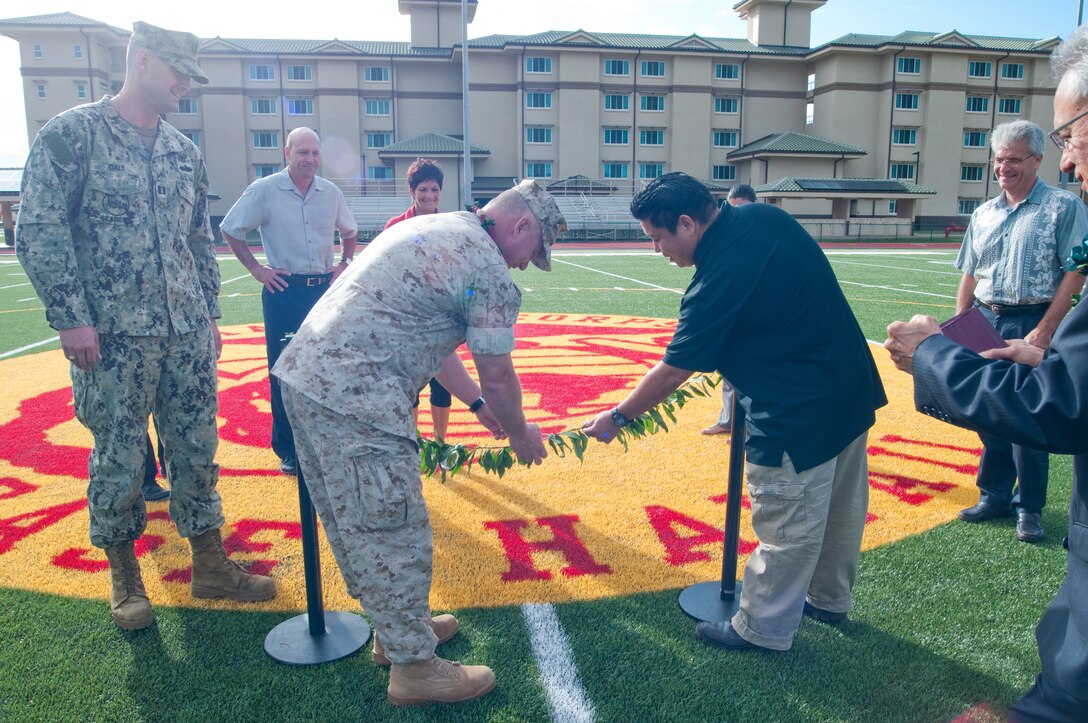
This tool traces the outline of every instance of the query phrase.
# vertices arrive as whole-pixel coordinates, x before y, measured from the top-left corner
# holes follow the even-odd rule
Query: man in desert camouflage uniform
[[[169,476],[173,490],[169,512],[181,536],[190,539],[193,551],[191,590],[195,597],[256,601],[275,596],[273,580],[249,574],[225,557],[219,529],[224,523],[217,483],[216,359],[222,344],[216,325],[220,279],[208,217],[206,168],[198,148],[159,116],[176,110],[191,81],[208,82],[197,62],[197,37],[137,22],[129,43],[125,83],[117,96],[62,112],[43,127],[32,148],[23,176],[17,239],[17,252],[70,361],[76,416],[93,434],[88,493],[91,543],[104,549],[111,569],[111,615],[119,627],[136,630],[149,626],[154,619],[133,547],[146,527],[146,509],[141,491],[148,415],[152,413],[168,452]]]
[[[505,433],[521,462],[538,463],[547,455],[537,424],[527,424],[521,405],[521,388],[510,357],[515,345],[513,329],[522,301],[508,269],[526,267],[529,262],[550,271],[550,247],[565,223],[553,198],[528,179],[501,194],[480,211],[418,216],[391,227],[370,244],[316,305],[272,371],[280,379],[305,481],[351,595],[360,599],[376,627],[374,662],[392,664],[387,698],[394,704],[463,701],[491,692],[496,678],[487,666],[462,666],[435,656],[435,646],[456,634],[459,623],[449,614],[431,619],[432,533],[422,490],[412,408],[418,391],[433,376],[473,410],[493,433]],[[478,387],[465,371],[454,351],[466,341],[481,380]]]

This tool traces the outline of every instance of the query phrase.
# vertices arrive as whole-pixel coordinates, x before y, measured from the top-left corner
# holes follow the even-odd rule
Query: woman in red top
[[[385,225],[386,229],[400,222],[418,215],[438,213],[438,208],[444,175],[440,165],[432,159],[418,158],[407,169],[407,181],[413,205],[404,213],[390,219]],[[442,442],[447,434],[452,398],[450,392],[433,377],[430,382],[430,400],[434,437]]]

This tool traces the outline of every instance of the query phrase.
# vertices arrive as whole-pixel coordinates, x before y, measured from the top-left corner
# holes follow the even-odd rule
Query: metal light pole
[[[472,175],[469,110],[469,70],[467,29],[468,23],[468,7],[467,0],[462,0],[462,78],[463,134],[463,179],[462,184],[464,204],[473,204],[472,189]]]

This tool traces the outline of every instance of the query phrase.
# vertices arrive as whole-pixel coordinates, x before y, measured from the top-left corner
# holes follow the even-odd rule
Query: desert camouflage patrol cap
[[[138,21],[133,24],[133,33],[130,41],[133,45],[148,49],[177,71],[188,75],[195,81],[202,84],[208,84],[208,79],[199,66],[197,60],[200,41],[195,35],[185,32],[168,30],[151,25],[145,22]]]
[[[532,263],[546,272],[551,270],[550,260],[551,248],[558,234],[567,228],[565,220],[554,198],[535,181],[531,179],[527,179],[520,182],[514,189],[525,201],[540,224],[542,230],[543,242],[541,250],[532,258]]]

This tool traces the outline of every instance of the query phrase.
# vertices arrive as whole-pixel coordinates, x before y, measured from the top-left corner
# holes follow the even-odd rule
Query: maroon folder
[[[984,315],[977,307],[971,306],[965,311],[940,324],[941,329],[944,335],[953,341],[977,353],[990,349],[1004,347],[1008,344],[997,332]]]

